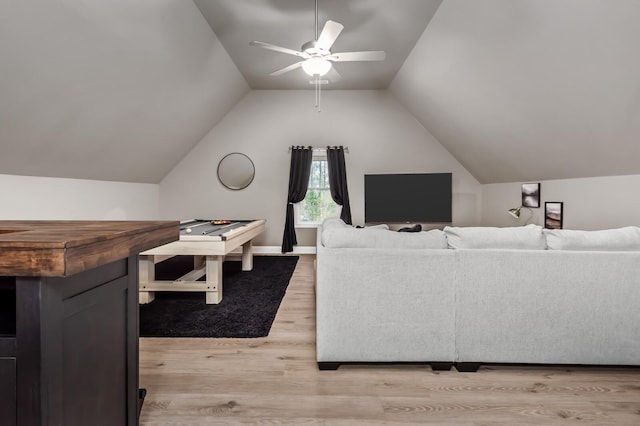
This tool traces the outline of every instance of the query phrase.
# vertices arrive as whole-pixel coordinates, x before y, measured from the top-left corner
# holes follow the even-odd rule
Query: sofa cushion
[[[443,229],[447,239],[448,247],[455,249],[510,249],[533,250],[542,250],[546,249],[546,242],[540,226],[531,224],[526,226],[501,228],[493,227],[446,227]]]
[[[325,247],[332,248],[386,248],[409,249],[447,249],[446,239],[442,230],[433,230],[425,232],[407,233],[400,233],[377,227],[370,227],[358,229],[349,226],[343,227],[332,225],[326,230],[323,226],[322,238],[322,242]]]
[[[594,231],[572,230],[545,229],[544,232],[549,250],[555,250],[602,251],[640,251],[640,227],[634,226],[620,228]]]
[[[347,225],[344,221],[339,218],[328,218],[323,221],[322,226],[324,230],[332,228],[343,228],[350,227],[350,225]]]
[[[342,228],[342,229],[354,227],[345,223],[342,219],[338,218],[328,218],[323,221],[322,226],[323,229],[336,228]],[[386,224],[379,224],[377,225],[366,226],[365,228],[370,229],[389,229],[389,226]],[[358,227],[361,228],[363,227]]]
[[[374,225],[366,226],[363,228],[370,229],[384,229],[389,230],[389,226],[386,224],[377,224],[379,225]]]

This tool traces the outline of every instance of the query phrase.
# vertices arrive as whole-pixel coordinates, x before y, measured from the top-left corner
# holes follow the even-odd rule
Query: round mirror
[[[255,168],[253,163],[249,157],[244,154],[235,152],[228,154],[219,162],[217,172],[218,178],[223,185],[229,189],[238,190],[245,188],[250,185],[254,178],[255,172]]]

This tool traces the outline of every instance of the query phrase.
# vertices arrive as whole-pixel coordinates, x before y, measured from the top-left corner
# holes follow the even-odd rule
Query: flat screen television
[[[409,222],[444,223],[452,221],[452,173],[429,173],[427,174],[377,174],[365,175],[365,222],[371,223],[384,222]]]

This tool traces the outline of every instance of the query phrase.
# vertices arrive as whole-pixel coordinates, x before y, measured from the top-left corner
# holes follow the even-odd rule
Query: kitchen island
[[[155,221],[0,221],[0,376],[0,425],[137,425],[140,402],[138,384],[138,253],[177,240],[179,236],[179,222]]]

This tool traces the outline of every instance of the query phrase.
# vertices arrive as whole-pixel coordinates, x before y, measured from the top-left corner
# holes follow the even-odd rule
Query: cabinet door
[[[16,426],[16,365],[15,358],[0,358],[0,425]]]

